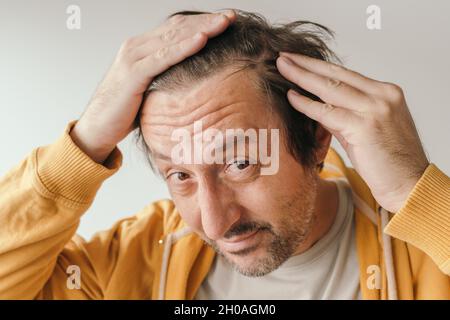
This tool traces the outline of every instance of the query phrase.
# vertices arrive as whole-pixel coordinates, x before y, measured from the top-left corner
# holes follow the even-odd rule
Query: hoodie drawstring
[[[160,274],[159,295],[158,300],[164,300],[166,283],[167,274],[170,251],[173,244],[181,238],[192,232],[190,227],[187,226],[173,233],[168,234],[164,242],[164,248],[163,252],[161,270]]]
[[[164,246],[160,276],[159,293],[159,300],[163,300],[165,296],[166,281],[170,252],[172,245],[181,238],[192,232],[189,226],[187,226],[173,233],[168,234],[165,240],[159,240],[164,242]],[[394,300],[398,299],[397,290],[396,279],[394,270],[392,250],[391,241],[391,237],[382,231],[383,253],[385,262],[387,282],[388,298],[390,300]],[[375,223],[376,215],[372,208],[371,208],[358,196],[353,191],[353,197],[355,204],[371,221]],[[380,207],[379,211],[381,218],[382,229],[383,231],[389,221],[388,213],[385,209]],[[347,183],[349,181],[344,178]]]
[[[383,251],[385,261],[387,281],[388,297],[389,300],[397,300],[398,298],[397,293],[397,289],[395,273],[394,271],[391,238],[389,235],[382,231]],[[382,230],[384,230],[387,225],[389,221],[389,215],[388,211],[381,207],[380,206],[379,210],[381,217]]]

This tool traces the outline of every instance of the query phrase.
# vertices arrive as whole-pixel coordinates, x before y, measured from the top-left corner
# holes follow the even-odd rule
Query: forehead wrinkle
[[[234,121],[229,119],[235,117],[240,113],[232,113],[227,115],[221,119],[213,123],[209,126],[202,126],[202,130],[206,130],[213,125],[214,125],[216,129],[224,134],[224,141],[229,138],[225,134],[227,129],[236,129],[241,128],[245,130],[249,128],[256,128],[251,123],[247,123],[248,119],[242,117],[237,121],[235,121],[237,125],[225,125],[224,128],[220,128],[222,122],[229,123]],[[166,137],[171,138],[171,135],[162,133],[152,132],[155,136],[151,138],[152,146],[149,146],[149,149],[167,157],[171,157],[167,154],[163,150],[167,148],[172,147],[170,143],[166,143],[157,137]],[[191,140],[194,136],[193,129],[189,131]],[[179,143],[176,141],[172,141],[171,139],[171,143]]]
[[[228,110],[229,109],[235,107],[236,104],[246,103],[246,101],[236,101],[229,104],[225,104],[225,106],[216,107],[212,108],[206,108],[198,107],[198,115],[194,113],[191,117],[182,116],[174,117],[166,115],[157,117],[153,116],[148,120],[142,122],[142,124],[152,126],[172,126],[176,128],[185,127],[191,125],[196,121],[200,120],[203,118],[208,118],[216,116],[221,118],[235,112]],[[217,110],[210,112],[211,109],[217,109]],[[213,103],[211,100],[206,103]],[[203,108],[205,110],[199,110]]]
[[[224,104],[241,94],[248,95],[249,90],[260,90],[254,84],[252,71],[238,69],[234,66],[225,68],[221,71],[204,79],[195,82],[188,87],[170,91],[160,91],[150,92],[145,103],[142,111],[142,115],[148,115],[149,118],[163,116],[180,117],[194,113],[202,113],[203,106],[208,105],[212,97],[218,97],[225,98]],[[154,100],[158,102],[155,106],[151,106]],[[157,94],[157,98],[155,99],[155,93]],[[227,84],[232,81],[231,85]],[[255,94],[260,94],[256,91]]]
[[[239,117],[242,113],[240,112],[230,112],[218,118],[214,119],[214,121],[210,121],[206,122],[206,126],[202,121],[202,130],[204,131],[214,126],[214,129],[221,131],[225,131],[226,129],[241,128],[242,125],[238,126],[236,125],[230,125],[225,128],[221,130],[220,126],[219,124],[223,122],[229,123],[234,122],[230,120],[230,118]],[[172,137],[172,131],[179,128],[174,128],[167,125],[160,125],[158,126],[149,126],[147,131],[152,134],[158,137]],[[180,128],[184,129],[189,132],[190,136],[192,137],[194,133],[193,125],[188,125],[190,126],[180,127]],[[242,124],[242,122],[238,120],[237,123]],[[251,126],[243,126],[246,127],[253,127]],[[241,119],[245,119],[243,116]]]
[[[202,119],[195,119],[198,120],[202,120],[202,130],[204,131],[212,127],[220,131],[224,132],[228,129],[242,129],[246,130],[250,128],[258,129],[262,128],[267,129],[273,128],[273,120],[266,116],[262,116],[260,125],[255,124],[244,112],[240,111],[245,109],[245,104],[237,111],[231,110],[225,113],[225,108],[220,109],[210,114],[208,114]],[[150,125],[147,121],[146,130],[148,133],[153,135],[157,138],[166,138],[171,139],[172,135],[172,131],[180,128],[188,131],[192,139],[194,131],[193,122],[185,126],[172,126],[166,123],[152,124]],[[237,102],[226,107],[234,107],[242,102]],[[153,141],[160,140],[158,139],[150,139]],[[218,116],[215,114],[219,113],[223,113]],[[238,118],[233,121],[234,118]]]
[[[195,121],[202,120],[202,130],[206,130],[211,127],[214,127],[220,131],[219,125],[218,124],[222,122],[227,122],[230,124],[224,129],[253,128],[268,128],[268,121],[264,121],[258,126],[251,122],[242,125],[243,122],[238,118],[236,122],[230,121],[230,116],[241,117],[245,122],[249,120],[249,117],[244,114],[241,110],[245,110],[246,106],[245,107],[246,101],[233,103],[211,113],[207,113],[203,118],[186,121],[190,123],[180,123],[176,124],[159,122],[161,123],[146,122],[147,132],[162,137],[171,137],[173,130],[180,129],[184,129],[192,135],[194,130],[194,125]],[[245,105],[238,109],[238,111],[227,110],[241,103]],[[266,116],[261,120],[268,120]],[[240,126],[237,125],[238,122]]]
[[[155,103],[155,107],[146,108],[146,117],[141,117],[141,124],[148,133],[155,136],[149,139],[156,148],[156,143],[164,150],[171,145],[167,140],[171,138],[171,130],[190,124],[188,129],[192,136],[194,122],[203,119],[202,127],[204,131],[211,127],[226,126],[238,128],[237,124],[246,129],[250,126],[249,120],[257,119],[261,120],[258,127],[265,128],[270,121],[267,113],[260,113],[252,107],[257,104],[261,106],[265,103],[260,94],[259,88],[255,87],[252,74],[241,72],[235,72],[231,74],[212,75],[215,79],[207,78],[200,84],[174,93],[160,91],[157,97],[149,95],[150,101]],[[215,87],[214,80],[223,80]],[[241,117],[236,121],[232,121],[236,117]],[[195,111],[189,113],[186,109]],[[232,84],[227,83],[233,80]]]

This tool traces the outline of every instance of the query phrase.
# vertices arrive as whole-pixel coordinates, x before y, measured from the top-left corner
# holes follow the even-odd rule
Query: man
[[[374,80],[330,62],[334,56],[322,39],[329,31],[320,25],[303,22],[272,26],[256,15],[239,11],[227,11],[222,13],[184,12],[173,16],[157,29],[126,41],[112,66],[80,120],[70,124],[61,138],[52,145],[36,149],[29,157],[0,180],[0,298],[36,299],[387,299],[450,299],[450,179],[426,158],[401,90],[395,85]],[[121,155],[116,145],[137,127],[154,170],[163,175],[173,199],[153,203],[134,216],[120,221],[110,230],[98,233],[88,242],[75,235],[80,218],[90,205],[103,181],[120,169]],[[208,130],[225,139],[205,139],[209,143],[220,141],[213,154],[221,154],[227,161],[175,161],[177,144],[173,132],[188,132],[188,145]],[[263,169],[272,164],[251,158],[251,139],[245,140],[243,150],[227,149],[228,129],[254,130],[271,135],[264,140],[277,170],[263,175]],[[338,138],[355,168],[347,168],[330,145],[331,134]],[[74,269],[82,282],[69,285],[67,272]],[[258,141],[258,157],[265,144]]]

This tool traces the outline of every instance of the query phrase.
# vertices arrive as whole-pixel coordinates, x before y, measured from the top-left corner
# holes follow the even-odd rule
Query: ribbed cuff
[[[34,157],[36,171],[35,178],[35,186],[42,195],[55,200],[61,201],[70,206],[83,205],[89,205],[93,200],[102,183],[119,169],[122,163],[122,155],[119,149],[116,147],[108,158],[108,168],[94,161],[80,149],[72,140],[69,134],[76,121],[72,121],[66,128],[65,132],[56,142],[51,145],[39,148],[35,150]]]
[[[409,196],[404,206],[395,214],[390,222],[386,227],[384,231],[391,236],[412,244],[428,254],[444,273],[450,274],[450,178],[436,167],[434,164],[430,164],[418,182]]]

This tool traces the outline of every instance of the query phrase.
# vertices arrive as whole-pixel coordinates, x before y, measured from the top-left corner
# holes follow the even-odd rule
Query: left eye
[[[242,170],[243,170],[249,166],[250,165],[249,161],[245,160],[239,160],[241,161],[236,161],[232,164],[235,165],[237,169]]]
[[[247,160],[237,160],[228,165],[227,170],[233,172],[238,172],[242,171],[246,169],[250,166],[250,162]]]

